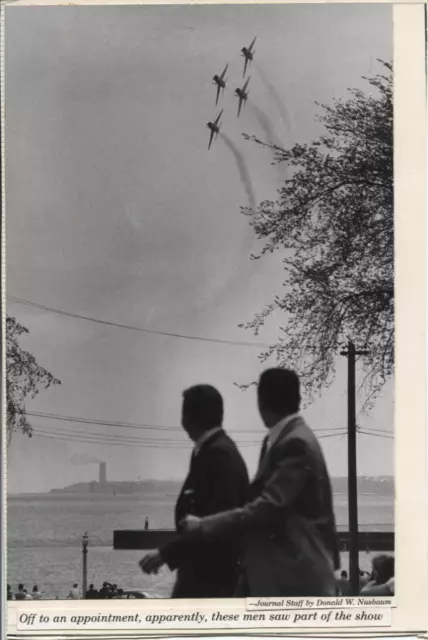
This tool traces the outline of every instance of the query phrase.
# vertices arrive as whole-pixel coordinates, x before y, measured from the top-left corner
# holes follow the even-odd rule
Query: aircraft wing
[[[251,52],[256,40],[256,37],[255,37],[249,47],[248,50],[249,51]]]
[[[216,125],[217,125],[220,119],[223,112],[223,108],[220,113],[217,117],[214,123]]]
[[[218,83],[217,87],[216,106],[218,103],[218,101],[220,93],[221,88],[219,84]]]
[[[245,56],[244,68],[243,77],[245,76],[248,62],[248,58]]]
[[[228,66],[228,63],[225,68],[220,77],[222,78],[220,79],[224,79]]]
[[[249,83],[250,79],[250,78],[249,76],[243,88],[243,92],[245,92]]]
[[[208,150],[210,149],[214,136],[214,130],[211,130],[210,139],[209,141]]]
[[[243,100],[241,94],[239,97],[239,98],[238,114],[237,114],[239,118],[239,116],[241,111]]]

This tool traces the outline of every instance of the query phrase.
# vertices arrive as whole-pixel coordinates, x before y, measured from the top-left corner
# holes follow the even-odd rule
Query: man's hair
[[[24,584],[22,583],[21,582],[18,586],[19,590],[23,590],[24,588]]]
[[[223,417],[223,398],[217,389],[210,385],[202,384],[187,388],[183,393],[183,413],[190,418],[193,423],[204,430],[208,430],[222,425]]]
[[[74,583],[73,586],[73,588],[78,588],[78,584],[76,583]]]
[[[299,410],[301,397],[300,396],[300,385],[298,375],[293,371],[288,369],[276,368],[272,368],[263,372],[260,377],[258,385],[258,395],[260,404],[274,413],[281,415],[295,413]]]
[[[341,575],[341,576],[343,579],[347,579],[348,577],[347,571],[346,570],[342,570]]]
[[[38,586],[36,585],[33,586],[33,591],[36,592],[38,591]]]
[[[383,584],[393,577],[395,572],[395,561],[394,557],[386,554],[382,554],[375,557],[372,562],[373,570],[377,575],[377,584]]]

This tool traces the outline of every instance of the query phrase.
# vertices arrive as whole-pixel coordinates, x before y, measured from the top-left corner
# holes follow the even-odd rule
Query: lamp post
[[[89,537],[86,531],[82,537],[82,554],[83,558],[82,569],[82,597],[86,599],[87,585],[87,559],[88,547]]]

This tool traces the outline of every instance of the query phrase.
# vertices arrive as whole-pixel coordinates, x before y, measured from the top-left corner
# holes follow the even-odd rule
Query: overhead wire
[[[112,421],[92,418],[49,413],[47,412],[27,411],[24,413],[28,416],[81,424],[98,425],[112,427],[127,428],[140,430],[175,431],[183,432],[183,428],[177,425],[173,426],[139,423],[120,421]],[[330,427],[328,428],[315,429],[313,430],[320,433],[323,432],[342,431],[345,427]],[[247,434],[256,434],[259,432],[252,429],[234,429],[232,433]]]
[[[81,320],[85,320],[90,322],[104,325],[138,332],[187,340],[229,345],[232,346],[240,346],[262,348],[269,348],[269,344],[257,343],[246,341],[239,341],[216,338],[212,338],[157,330],[104,320],[81,314],[73,313],[13,296],[7,296],[7,299],[18,304],[23,305],[59,315]]]
[[[388,439],[393,440],[394,438],[394,436],[393,435],[381,434],[367,431],[359,429],[356,431],[360,434],[374,437],[378,437],[384,439]]]
[[[144,448],[185,449],[192,448],[194,445],[190,442],[169,439],[141,438],[134,436],[123,436],[80,431],[76,432],[68,430],[64,430],[56,431],[38,426],[34,426],[32,430],[32,436],[48,438],[55,440],[66,440],[91,444],[108,445],[126,445]],[[236,441],[236,444],[241,447],[260,447],[261,441]],[[320,435],[319,438],[341,437],[344,434],[338,433]]]

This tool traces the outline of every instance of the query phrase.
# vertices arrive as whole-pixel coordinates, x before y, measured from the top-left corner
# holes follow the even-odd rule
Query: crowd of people
[[[30,592],[26,589],[24,584],[20,583],[16,592],[14,593],[10,585],[11,584],[7,584],[7,600],[38,600],[42,598],[42,595],[37,585],[34,585],[32,591]]]
[[[118,588],[117,584],[112,584],[104,581],[99,590],[94,588],[94,584],[90,584],[89,588],[86,592],[86,599],[115,599],[128,598],[128,596],[122,588]],[[16,592],[14,593],[10,584],[7,585],[7,600],[40,600],[43,596],[37,585],[34,586],[31,592],[26,589],[24,584],[20,583]],[[82,598],[82,593],[78,583],[74,583],[67,596],[67,599],[71,599],[78,600]]]
[[[117,584],[112,584],[104,581],[99,590],[95,589],[94,585],[90,584],[89,588],[86,593],[86,599],[116,599],[127,598],[127,596],[122,588],[118,588]]]

